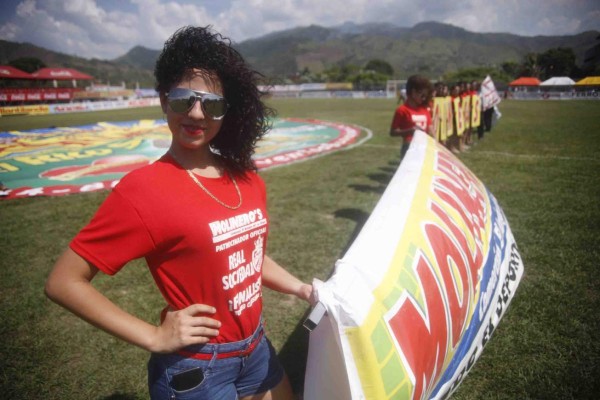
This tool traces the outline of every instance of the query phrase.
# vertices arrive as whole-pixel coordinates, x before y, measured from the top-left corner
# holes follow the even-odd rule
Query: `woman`
[[[124,177],[103,203],[92,220],[74,239],[55,265],[46,284],[46,293],[54,301],[96,326],[117,337],[152,352],[148,366],[149,389],[152,399],[181,398],[194,399],[292,398],[290,386],[270,344],[263,333],[261,285],[309,301],[313,288],[291,275],[265,254],[268,226],[265,186],[252,161],[256,142],[268,130],[271,111],[261,102],[256,73],[249,68],[227,39],[207,28],[186,27],[179,30],[167,41],[155,67],[156,88],[172,135],[172,143],[167,153],[153,164],[136,170]],[[99,271],[111,275],[119,271],[127,262],[144,256],[156,283],[168,305],[162,312],[160,326],[154,326],[122,310],[94,288],[90,282]]]

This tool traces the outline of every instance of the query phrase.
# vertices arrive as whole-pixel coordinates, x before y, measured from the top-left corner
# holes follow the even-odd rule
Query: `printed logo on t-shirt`
[[[229,301],[229,310],[239,315],[247,308],[251,307],[254,303],[261,295],[261,282],[260,273],[264,256],[263,252],[264,244],[264,238],[258,237],[254,242],[254,249],[252,252],[250,261],[246,263],[246,257],[244,253],[244,249],[238,250],[229,256],[229,273],[221,278],[224,291],[235,290],[246,281],[250,279],[256,280],[236,293]]]
[[[418,127],[422,130],[426,130],[427,126],[427,117],[423,115],[412,114],[412,120],[415,124]]]
[[[213,243],[218,245],[214,248],[217,252],[225,250],[258,235],[266,233],[266,228],[267,220],[263,215],[262,210],[257,209],[225,219],[209,223],[210,228],[213,236]]]
[[[239,316],[246,310],[252,307],[261,296],[261,273],[264,256],[265,238],[267,230],[267,220],[261,209],[257,209],[220,220],[209,223],[215,246],[215,252],[228,253],[228,269],[221,279],[222,288],[227,295],[229,311]]]

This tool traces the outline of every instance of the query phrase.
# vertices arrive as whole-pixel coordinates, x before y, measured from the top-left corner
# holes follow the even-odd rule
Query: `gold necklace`
[[[242,195],[238,185],[233,175],[229,174],[230,178],[232,181],[236,190],[239,200],[238,204],[234,206],[229,205],[225,203],[219,199],[213,194],[200,182],[192,171],[188,169],[185,169],[181,163],[170,150],[169,153],[178,164],[183,168],[184,168],[187,173],[191,178],[207,195],[213,199],[218,203],[226,208],[234,210],[239,208],[242,203]]]

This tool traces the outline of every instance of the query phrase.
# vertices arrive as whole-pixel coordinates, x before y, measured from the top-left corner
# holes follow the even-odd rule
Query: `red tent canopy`
[[[65,68],[43,68],[31,74],[36,79],[59,80],[92,80],[93,77],[73,69]]]
[[[534,77],[521,77],[509,83],[509,86],[539,86],[541,82],[540,80]]]
[[[0,79],[36,79],[32,75],[28,73],[18,69],[11,66],[4,65],[0,65]]]

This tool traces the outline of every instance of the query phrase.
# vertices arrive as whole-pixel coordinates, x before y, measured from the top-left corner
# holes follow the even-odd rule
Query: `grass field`
[[[502,118],[484,140],[459,157],[482,180],[498,200],[508,218],[525,264],[525,274],[515,297],[487,348],[453,398],[458,399],[596,399],[600,388],[600,101],[544,102],[506,101],[501,104]],[[0,240],[0,338],[0,393],[6,399],[147,399],[145,364],[148,356],[146,352],[121,342],[79,320],[44,298],[43,284],[54,261],[72,237],[88,220],[108,193],[98,192],[64,197],[21,199],[0,202],[0,219],[4,228]],[[374,137],[362,146],[298,164],[261,172],[268,186],[270,216],[272,220],[269,248],[270,255],[303,280],[326,279],[371,212],[397,166],[400,143],[387,135],[395,103],[390,100],[289,100],[272,101],[281,116],[307,117],[360,125],[373,131]],[[309,334],[299,325],[308,307],[292,298],[265,291],[265,305],[269,336],[278,350],[296,391],[301,392]],[[134,262],[115,277],[98,276],[94,284],[123,308],[147,320],[156,321],[163,302],[142,262]],[[162,117],[159,108],[67,115],[0,118],[0,131],[86,124],[91,122]]]

